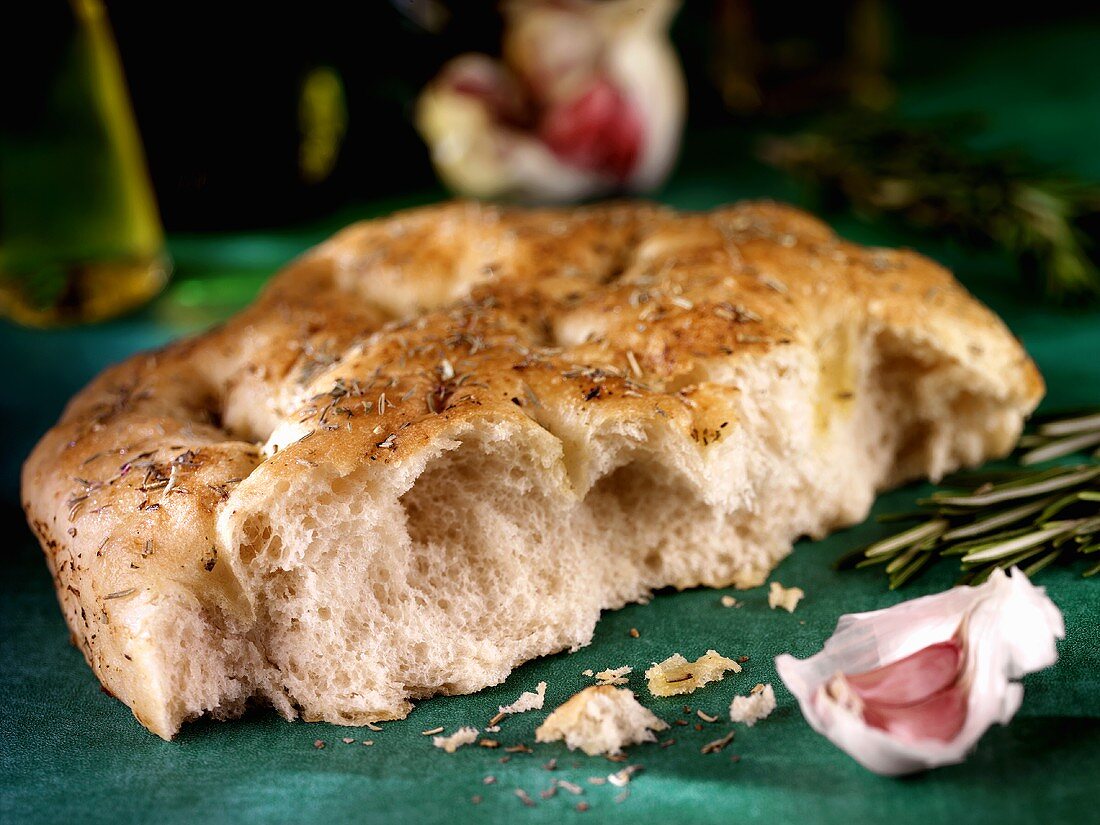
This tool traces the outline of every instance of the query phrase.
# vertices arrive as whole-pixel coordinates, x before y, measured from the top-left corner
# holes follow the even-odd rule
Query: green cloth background
[[[433,699],[379,733],[320,724],[288,723],[265,711],[232,723],[197,722],[168,744],[141,729],[125,706],[103,694],[66,632],[45,567],[18,506],[18,467],[37,437],[54,421],[66,399],[106,364],[207,324],[244,304],[275,268],[347,220],[386,212],[399,204],[375,204],[299,232],[171,238],[178,276],[165,296],[136,316],[93,328],[47,333],[0,327],[4,395],[0,404],[6,448],[0,458],[4,563],[0,569],[0,822],[18,822],[402,822],[553,822],[578,820],[653,822],[965,822],[1096,821],[1100,777],[1100,583],[1079,578],[1081,567],[1050,570],[1040,579],[1066,616],[1067,635],[1056,666],[1027,678],[1024,704],[1011,726],[990,730],[967,763],[900,780],[871,775],[807,726],[771,663],[781,651],[804,657],[817,651],[842,613],[878,608],[951,586],[955,571],[941,567],[901,593],[889,593],[879,570],[837,574],[828,566],[837,554],[886,531],[873,520],[821,542],[802,542],[773,578],[806,589],[806,599],[793,615],[767,609],[765,588],[737,594],[744,607],[726,610],[713,590],[658,594],[653,602],[604,615],[589,648],[528,663],[501,685],[474,696]],[[1079,29],[1008,35],[944,54],[928,43],[928,70],[903,80],[903,111],[921,115],[979,109],[989,116],[992,143],[1012,143],[1078,174],[1100,179],[1100,31]],[[675,746],[632,748],[629,761],[645,765],[621,803],[617,787],[589,785],[588,776],[605,776],[619,766],[547,744],[500,764],[503,751],[469,747],[447,756],[419,732],[433,727],[484,726],[497,707],[545,679],[548,710],[588,682],[580,671],[625,665],[636,668],[630,686],[664,719],[687,718],[692,726],[672,728]],[[911,245],[953,267],[964,282],[1004,317],[1039,364],[1050,386],[1046,410],[1100,402],[1100,314],[1044,307],[1018,287],[1006,260],[839,218],[834,225],[847,237],[870,243]],[[689,136],[681,169],[659,197],[681,208],[704,208],[737,198],[763,195],[799,200],[791,183],[747,159],[748,138],[730,130]],[[711,646],[729,656],[749,655],[744,672],[686,698],[689,704],[724,718],[697,732],[676,699],[654,700],[645,693],[641,670],[675,651],[694,658]],[[725,718],[730,699],[759,682],[775,683],[779,710],[752,730],[738,725],[735,742],[721,754],[703,756],[699,747],[731,729]],[[545,711],[507,719],[497,737],[506,745],[529,742]],[[589,813],[576,813],[572,795],[538,798],[554,777],[582,784]],[[906,508],[920,490],[915,486],[883,496],[875,511]],[[523,787],[538,804],[528,810],[513,793]],[[542,768],[549,758],[558,758],[557,772]]]

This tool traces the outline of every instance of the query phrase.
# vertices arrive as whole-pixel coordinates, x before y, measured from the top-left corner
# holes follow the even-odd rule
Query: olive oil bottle
[[[44,0],[51,11],[37,21],[50,45],[36,50],[19,78],[7,78],[20,87],[6,108],[0,139],[0,314],[25,325],[44,326],[99,321],[140,306],[162,289],[170,273],[163,232],[113,35],[101,0],[72,0],[67,4]]]

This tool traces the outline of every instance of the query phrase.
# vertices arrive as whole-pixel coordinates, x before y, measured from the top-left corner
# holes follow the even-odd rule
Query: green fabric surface
[[[603,615],[590,647],[528,663],[504,683],[472,696],[422,701],[406,721],[385,724],[382,732],[285,721],[263,710],[230,723],[196,722],[169,744],[144,731],[122,704],[104,694],[68,637],[44,563],[18,507],[18,467],[37,437],[54,421],[66,399],[106,364],[208,324],[243,304],[274,269],[348,219],[382,213],[402,204],[376,204],[300,231],[238,236],[177,237],[170,240],[178,274],[168,293],[140,314],[106,325],[56,333],[0,328],[4,393],[0,415],[8,446],[0,457],[0,512],[6,544],[0,583],[0,821],[7,822],[374,822],[555,822],[571,820],[655,822],[959,822],[1095,821],[1100,765],[1100,584],[1080,578],[1081,567],[1050,570],[1039,580],[1065,614],[1067,634],[1056,666],[1025,678],[1025,701],[1012,724],[990,730],[966,763],[903,779],[875,777],[810,729],[774,673],[773,656],[785,651],[803,658],[817,651],[842,613],[879,608],[949,587],[956,573],[944,565],[900,593],[888,593],[880,570],[838,574],[828,565],[840,552],[888,531],[873,520],[819,542],[802,542],[772,577],[808,593],[794,615],[767,609],[766,587],[735,594],[744,606],[723,609],[718,591],[660,592],[650,603]],[[908,83],[904,109],[925,114],[977,107],[989,112],[1001,139],[1022,145],[1083,175],[1100,173],[1095,137],[1100,131],[1100,74],[1095,29],[1055,32],[1027,45],[1027,60],[1019,60],[1020,38],[1003,37],[971,60],[952,59]],[[447,756],[419,732],[438,726],[485,725],[495,709],[545,679],[548,710],[589,682],[580,672],[629,664],[636,669],[629,684],[661,718],[691,720],[669,732],[678,741],[666,750],[648,744],[629,751],[630,762],[645,765],[620,803],[618,788],[586,782],[621,766],[544,744],[501,765],[503,751],[469,747]],[[1100,315],[1045,307],[1018,287],[1005,260],[842,219],[833,222],[843,235],[862,242],[911,245],[953,267],[966,284],[1005,318],[1038,363],[1050,387],[1046,410],[1100,402]],[[747,196],[799,197],[782,177],[746,160],[747,138],[724,131],[689,136],[683,165],[660,199],[683,208],[702,208]],[[722,718],[697,732],[682,698],[654,699],[645,692],[643,669],[677,651],[693,658],[712,647],[729,656],[750,656],[743,672],[685,698],[689,705]],[[774,683],[779,706],[773,716],[751,729],[738,724],[734,743],[721,754],[701,755],[700,747],[731,729],[726,715],[731,698],[760,682]],[[529,743],[544,711],[505,720],[497,738],[505,745]],[[875,512],[907,508],[922,488],[916,485],[881,497]],[[558,777],[584,786],[584,796],[538,797]],[[526,809],[513,792],[525,789],[537,805]],[[573,810],[580,799],[592,806],[586,815]],[[1026,67],[1043,65],[1039,80]]]

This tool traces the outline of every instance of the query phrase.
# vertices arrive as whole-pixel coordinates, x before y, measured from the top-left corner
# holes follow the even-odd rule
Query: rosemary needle
[[[979,124],[956,118],[925,121],[852,113],[825,120],[805,133],[768,139],[761,148],[762,159],[811,184],[825,205],[845,204],[863,217],[898,221],[913,228],[981,247],[997,249],[1013,257],[1023,278],[1045,291],[1048,298],[1070,305],[1100,299],[1100,256],[1092,235],[1100,212],[1100,185],[1056,174],[1018,153],[974,151],[966,145],[981,133]],[[1062,434],[1073,432],[1074,418],[1060,423]]]
[[[1045,423],[1038,428],[1038,435],[1043,436],[1054,436],[1090,432],[1094,434],[1100,433],[1100,413],[1094,413]]]
[[[1029,465],[1069,455],[1095,445],[1100,445],[1100,430],[1093,432],[1085,432],[1050,442],[1029,451],[1020,457],[1021,464]]]
[[[1100,411],[1090,411],[1059,419],[1048,419],[1019,441],[1025,451],[1018,457],[1024,469],[991,471],[957,475],[945,480],[952,489],[939,491],[917,502],[921,510],[880,518],[882,522],[897,521],[919,522],[902,531],[845,554],[833,564],[837,569],[883,565],[891,590],[904,585],[937,559],[958,556],[966,583],[975,584],[985,581],[993,570],[1022,564],[1026,575],[1036,574],[1054,563],[1100,557],[1100,450],[1092,452],[1087,463],[1034,469],[1028,465],[1073,454],[1100,444]],[[1083,570],[1086,577],[1100,574],[1100,558]]]

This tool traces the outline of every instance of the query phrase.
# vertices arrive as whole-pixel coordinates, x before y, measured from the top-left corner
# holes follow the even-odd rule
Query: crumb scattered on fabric
[[[741,606],[737,599],[729,595],[723,595],[720,600],[721,605],[726,608],[733,608]]]
[[[580,691],[552,712],[536,731],[536,741],[541,742],[564,740],[569,750],[580,749],[590,756],[601,754],[618,755],[625,746],[656,740],[654,732],[667,729],[668,725],[639,703],[631,690],[610,685],[595,685]]]
[[[661,663],[655,663],[644,673],[648,680],[650,692],[655,696],[670,696],[690,693],[708,683],[722,680],[726,671],[741,672],[741,667],[738,663],[719,654],[713,650],[709,650],[694,662],[689,662],[677,652]]]
[[[605,685],[622,685],[627,684],[629,680],[626,678],[634,669],[629,666],[624,666],[619,668],[607,669],[594,674],[598,684]],[[587,675],[593,676],[590,670]]]
[[[788,612],[793,613],[799,602],[805,595],[804,591],[800,588],[796,587],[787,588],[778,582],[774,581],[770,583],[768,598],[769,607],[773,609],[780,608],[786,609]]]
[[[478,730],[473,727],[467,726],[460,728],[452,734],[448,736],[434,736],[432,741],[434,746],[442,749],[448,753],[454,753],[458,748],[472,743],[476,741],[478,736]]]
[[[736,696],[733,700],[730,707],[730,719],[735,722],[742,722],[751,727],[757,722],[769,716],[776,706],[776,701],[771,683],[767,684],[757,684],[747,696]]]
[[[629,783],[633,775],[643,769],[642,765],[634,764],[636,765],[629,765],[618,771],[607,776],[607,781],[612,785],[616,787],[624,787]]]
[[[526,712],[532,710],[539,710],[543,708],[545,697],[545,693],[547,686],[547,682],[539,682],[535,692],[528,691],[521,694],[514,702],[509,705],[499,707],[499,712],[503,714],[516,714]]]

